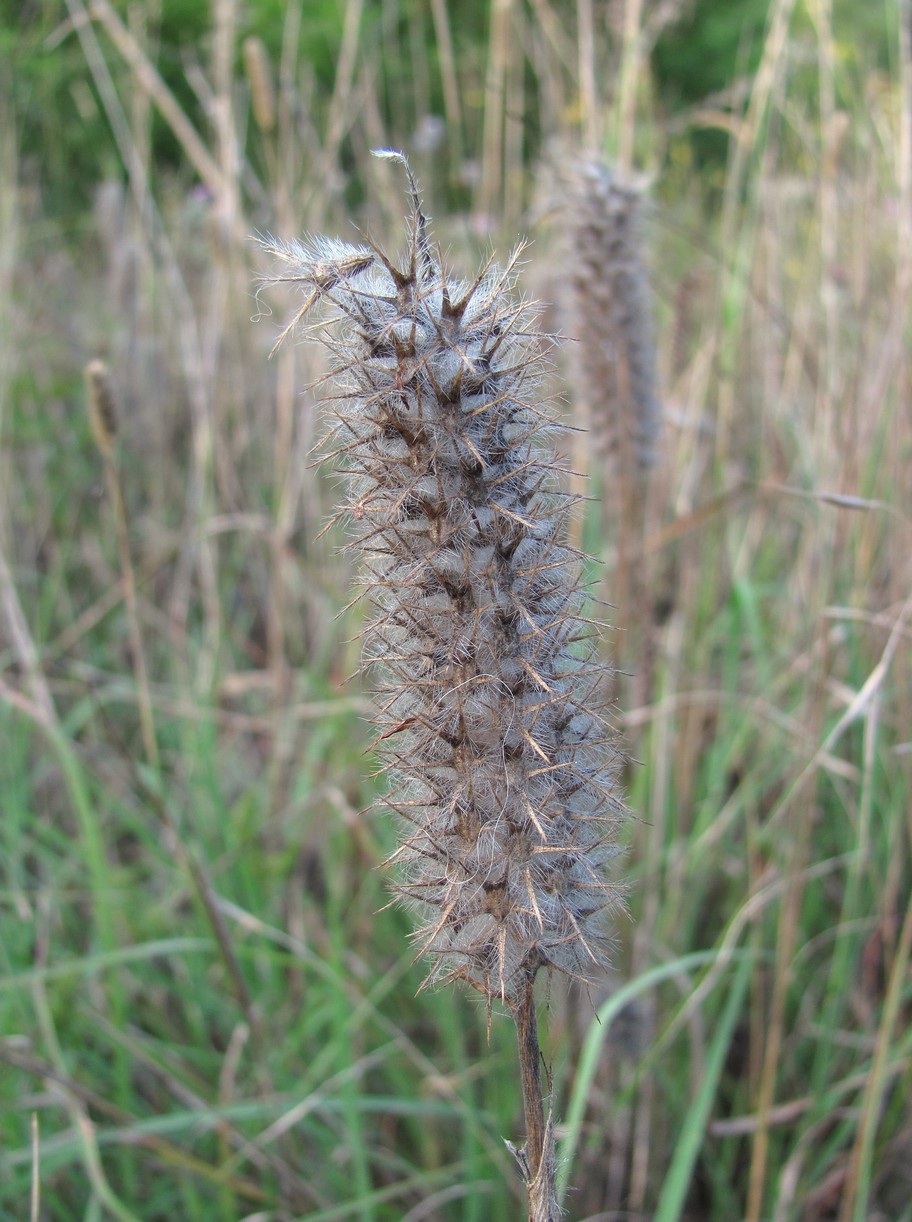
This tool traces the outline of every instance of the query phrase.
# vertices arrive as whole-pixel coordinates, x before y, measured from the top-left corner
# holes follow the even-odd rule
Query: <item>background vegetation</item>
[[[310,465],[321,357],[306,347],[265,358],[293,301],[253,299],[254,232],[368,231],[395,247],[404,210],[400,178],[367,152],[388,144],[408,151],[451,261],[467,270],[528,231],[527,287],[549,302],[562,299],[561,226],[547,166],[581,145],[651,179],[647,212],[664,406],[660,464],[651,481],[635,599],[617,584],[617,528],[594,498],[580,527],[615,624],[605,646],[618,665],[618,720],[630,745],[629,918],[618,921],[616,978],[592,999],[552,989],[550,1057],[570,1183],[570,1219],[912,1219],[911,802],[912,392],[908,351],[912,250],[912,82],[908,4],[818,0],[659,2],[342,3],[8,2],[0,5],[5,122],[0,127],[0,1212],[0,1219],[515,1219],[523,1196],[500,1138],[519,1136],[510,1026],[457,991],[418,994],[405,917],[389,908],[380,863],[394,844],[390,821],[360,814],[374,796],[365,695],[350,681],[361,654],[343,534],[319,537],[335,488]],[[108,362],[118,421],[116,444],[90,427],[82,369],[95,356]],[[571,421],[581,409],[571,380],[554,379]],[[611,474],[592,465],[590,491],[610,502]]]

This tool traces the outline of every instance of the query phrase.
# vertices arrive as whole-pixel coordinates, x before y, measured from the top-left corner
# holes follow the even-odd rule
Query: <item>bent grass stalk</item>
[[[538,336],[530,328],[530,309],[512,293],[517,255],[503,271],[488,264],[471,284],[454,280],[433,253],[415,182],[401,154],[383,153],[404,163],[412,196],[407,248],[401,267],[371,244],[353,245],[324,237],[303,241],[262,240],[280,268],[267,282],[293,284],[306,298],[279,343],[312,311],[321,311],[320,337],[334,358],[326,454],[348,477],[348,500],[340,515],[350,519],[375,614],[366,633],[366,655],[379,683],[376,726],[391,785],[382,803],[398,814],[403,835],[390,863],[399,871],[394,890],[417,916],[416,946],[431,964],[426,984],[464,980],[492,1002],[504,1003],[516,1022],[527,1137],[516,1157],[527,1186],[533,1222],[557,1220],[554,1134],[543,1096],[534,985],[539,972],[553,969],[586,981],[606,965],[609,941],[606,913],[618,900],[618,888],[605,877],[624,811],[615,777],[623,758],[604,714],[607,670],[595,657],[592,626],[584,617],[579,557],[563,542],[574,499],[559,492],[555,459],[543,444],[554,423],[540,392]]]
[[[159,766],[159,752],[137,601],[135,577],[131,554],[125,501],[116,454],[118,411],[107,368],[101,360],[93,359],[85,368],[89,424],[93,437],[104,462],[106,484],[116,529],[118,553],[132,660],[137,690],[137,698],[143,747],[147,764],[157,773]]]

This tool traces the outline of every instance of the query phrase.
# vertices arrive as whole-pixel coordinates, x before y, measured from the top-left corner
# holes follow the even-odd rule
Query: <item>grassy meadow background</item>
[[[628,589],[610,506],[613,478],[572,435],[567,444],[590,477],[578,534],[589,554],[606,652],[617,667],[617,722],[628,744],[627,914],[617,917],[616,973],[589,996],[552,984],[548,1041],[570,1219],[813,1222],[912,1219],[912,392],[909,309],[912,286],[912,58],[907,0],[745,0],[741,3],[538,0],[129,3],[0,4],[0,670],[0,1220],[507,1221],[523,1215],[523,1189],[501,1138],[522,1138],[511,1023],[458,990],[417,992],[423,976],[379,867],[396,842],[391,819],[363,812],[383,787],[372,760],[368,694],[358,682],[361,621],[343,529],[323,533],[338,487],[308,456],[319,434],[320,349],[292,342],[266,358],[296,299],[255,292],[256,232],[368,234],[399,250],[406,208],[401,171],[368,155],[377,146],[407,151],[449,262],[467,274],[529,235],[522,286],[545,302],[560,301],[568,271],[549,168],[583,146],[641,177],[664,418]],[[94,358],[107,362],[118,434],[92,433],[83,369]],[[556,347],[551,392],[569,423],[585,422],[571,367]],[[558,308],[545,305],[545,326],[567,330]]]

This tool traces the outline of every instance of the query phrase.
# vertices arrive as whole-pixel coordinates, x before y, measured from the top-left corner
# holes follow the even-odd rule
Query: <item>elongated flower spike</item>
[[[561,166],[561,185],[566,235],[569,239],[569,280],[573,296],[571,333],[579,340],[576,355],[583,389],[589,405],[593,435],[605,458],[611,457],[627,478],[642,480],[655,462],[661,418],[647,268],[642,230],[643,196],[641,189],[604,163],[593,159],[579,159]]]
[[[278,342],[314,310],[320,315],[319,336],[334,357],[324,447],[328,459],[348,477],[346,506],[374,614],[364,634],[366,661],[378,673],[377,742],[390,781],[383,803],[400,816],[400,845],[392,856],[398,896],[417,914],[417,950],[431,962],[426,984],[462,979],[483,993],[490,1017],[493,998],[501,998],[515,1019],[527,1138],[513,1153],[527,1186],[530,1222],[558,1222],[554,1128],[543,1097],[534,985],[541,968],[588,980],[605,966],[609,942],[606,915],[619,896],[605,872],[624,811],[615,783],[622,756],[605,714],[606,668],[595,656],[591,626],[584,616],[580,558],[564,541],[574,500],[560,493],[556,460],[544,443],[555,422],[540,390],[540,350],[529,307],[512,293],[519,250],[503,271],[488,263],[472,283],[452,279],[432,250],[416,184],[402,154],[381,151],[406,166],[411,204],[405,261],[399,266],[375,247],[316,237],[306,242],[263,241],[282,269],[272,280],[296,284],[306,300]]]
[[[589,623],[583,618],[579,559],[562,541],[572,501],[560,493],[554,456],[541,444],[554,422],[540,395],[537,344],[528,306],[512,297],[515,259],[501,272],[489,264],[472,284],[453,280],[432,253],[417,188],[402,155],[383,151],[406,165],[411,201],[406,258],[400,268],[374,247],[324,239],[261,243],[281,264],[274,280],[297,285],[306,301],[280,339],[313,310],[322,312],[320,335],[335,360],[325,451],[348,476],[348,512],[375,615],[365,634],[367,659],[378,672],[377,740],[391,778],[384,803],[401,817],[402,837],[394,856],[398,894],[418,916],[416,943],[431,964],[428,982],[464,979],[487,996],[515,1005],[542,967],[589,980],[605,964],[609,942],[605,916],[618,894],[604,873],[624,811],[615,780],[621,757],[601,703],[605,668],[595,659]]]

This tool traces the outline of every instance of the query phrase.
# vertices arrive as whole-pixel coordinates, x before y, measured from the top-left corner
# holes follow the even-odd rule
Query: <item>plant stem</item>
[[[529,971],[514,1010],[517,1033],[520,1074],[527,1137],[519,1151],[511,1147],[522,1172],[529,1195],[529,1222],[558,1222],[560,1215],[556,1191],[556,1163],[555,1144],[550,1110],[546,1121],[542,1088],[541,1059],[534,993],[536,968]]]

